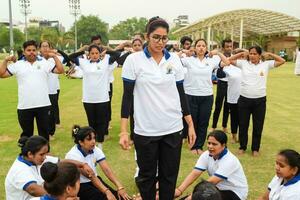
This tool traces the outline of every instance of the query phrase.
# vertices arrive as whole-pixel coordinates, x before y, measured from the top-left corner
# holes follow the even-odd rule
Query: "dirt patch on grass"
[[[13,138],[13,137],[2,135],[0,137],[0,142],[7,142],[15,140]]]

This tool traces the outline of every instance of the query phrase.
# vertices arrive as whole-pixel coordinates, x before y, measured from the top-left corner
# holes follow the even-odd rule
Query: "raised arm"
[[[218,55],[220,58],[222,62],[222,64],[223,62],[225,66],[229,65],[230,63],[227,57],[225,56],[224,55],[224,54],[220,52],[220,51],[216,49],[217,50],[213,50],[209,52],[209,55],[210,57],[214,55]]]
[[[268,56],[273,58],[275,60],[275,64],[274,67],[278,67],[282,65],[286,62],[284,58],[280,57],[281,56],[268,52],[266,52],[265,51],[264,56],[268,57]]]
[[[14,62],[16,61],[16,57],[14,56],[8,56],[10,57],[6,57],[2,62],[0,66],[0,78],[6,78],[11,76],[12,75],[8,72],[7,68],[8,62],[12,61]]]
[[[230,65],[231,64],[236,66],[236,60],[238,59],[242,59],[247,57],[249,53],[246,49],[245,51],[238,53],[230,57],[229,58]]]

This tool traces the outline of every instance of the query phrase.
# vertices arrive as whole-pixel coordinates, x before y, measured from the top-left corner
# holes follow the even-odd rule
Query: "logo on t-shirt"
[[[260,76],[264,76],[264,72],[262,70],[260,73]]]
[[[166,72],[167,70],[166,74],[171,74],[173,70],[173,66],[170,64],[169,64],[166,69],[167,69]]]

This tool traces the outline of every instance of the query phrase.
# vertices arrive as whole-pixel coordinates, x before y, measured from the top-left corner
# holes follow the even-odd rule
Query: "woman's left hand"
[[[119,199],[127,200],[131,200],[132,198],[129,196],[124,188],[120,189],[118,189],[117,193],[118,191],[118,195]]]
[[[193,126],[191,127],[189,127],[188,130],[188,142],[189,148],[192,148],[194,146],[196,139],[196,134]]]

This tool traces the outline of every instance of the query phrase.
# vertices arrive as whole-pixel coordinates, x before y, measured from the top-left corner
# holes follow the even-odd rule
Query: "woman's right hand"
[[[105,192],[107,199],[108,200],[117,200],[110,190],[108,190]]]
[[[180,197],[182,194],[182,192],[178,189],[176,187],[175,191],[174,198]]]
[[[127,132],[121,132],[120,135],[119,143],[123,150],[127,150],[130,149],[129,138],[129,133]]]

